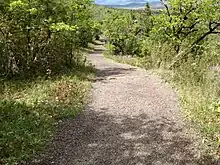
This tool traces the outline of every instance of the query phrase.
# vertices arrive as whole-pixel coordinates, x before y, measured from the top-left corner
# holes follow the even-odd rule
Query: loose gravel
[[[86,107],[85,111],[74,119],[70,119],[60,124],[58,131],[53,140],[48,146],[44,155],[40,160],[36,160],[31,164],[45,165],[49,164],[60,165],[210,165],[219,164],[208,157],[202,157],[198,149],[198,138],[192,136],[181,115],[177,96],[174,90],[157,76],[151,74],[144,70],[124,64],[120,64],[104,58],[99,51],[92,53],[89,57],[90,61],[94,64],[97,70],[97,80],[93,83],[92,100]],[[102,48],[100,45],[98,49]]]

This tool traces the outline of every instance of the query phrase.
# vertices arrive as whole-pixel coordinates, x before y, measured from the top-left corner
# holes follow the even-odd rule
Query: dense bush
[[[93,39],[93,30],[94,24],[91,9],[91,1],[89,0],[43,0],[14,0],[10,1],[6,0],[1,4],[0,17],[1,24],[0,25],[0,74],[10,77],[16,75],[29,75],[39,73],[47,74],[57,71],[63,67],[68,67],[76,65],[77,54],[80,47],[85,46]]]

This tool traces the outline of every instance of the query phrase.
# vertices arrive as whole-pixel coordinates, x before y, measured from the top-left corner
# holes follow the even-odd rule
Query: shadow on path
[[[67,121],[60,125],[59,133],[55,137],[52,143],[47,150],[47,153],[42,160],[31,164],[34,165],[47,165],[51,164],[60,165],[175,165],[219,165],[219,162],[214,161],[211,157],[205,157],[198,159],[193,157],[192,149],[190,148],[191,140],[178,134],[183,130],[175,125],[175,123],[165,118],[159,119],[151,119],[145,114],[130,118],[123,116],[116,118],[113,116],[105,114],[101,111],[107,110],[103,107],[100,112],[96,112],[89,110],[84,114],[79,115],[76,119]],[[165,137],[164,134],[172,134],[172,136]]]
[[[96,70],[97,76],[98,78],[102,78],[105,79],[107,77],[112,76],[125,75],[133,71],[136,71],[136,68],[131,68],[133,67],[129,68],[126,68],[114,67],[110,67],[108,68],[98,69]]]

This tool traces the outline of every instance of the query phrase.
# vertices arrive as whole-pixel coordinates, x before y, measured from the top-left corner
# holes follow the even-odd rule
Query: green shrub
[[[87,0],[78,0],[74,1],[68,0],[41,0],[43,1],[35,0],[14,0],[10,1],[5,1],[1,3],[0,18],[1,23],[0,26],[1,30],[0,37],[0,76],[14,77],[15,76],[24,76],[28,77],[41,74],[41,75],[45,75],[49,72],[56,72],[61,69],[66,67],[70,67],[74,68],[76,64],[77,52],[82,47],[87,46],[89,42],[91,42],[94,37],[94,31],[97,31],[94,25],[95,23],[91,9],[91,1]]]

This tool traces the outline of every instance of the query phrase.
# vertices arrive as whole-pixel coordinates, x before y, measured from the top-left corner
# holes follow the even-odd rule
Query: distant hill
[[[136,0],[138,1],[124,4],[115,4],[105,5],[105,6],[113,8],[124,8],[133,9],[144,8],[146,4],[145,0],[143,3],[143,0]],[[162,9],[163,7],[163,5],[158,1],[152,1],[154,2],[149,2],[152,9]]]
[[[113,5],[119,5],[131,3],[135,2],[136,3],[147,3],[145,2],[149,0],[147,0],[95,0],[96,4],[103,4],[101,5],[105,4],[106,6],[106,4],[111,5],[115,4]],[[158,1],[156,0],[150,0],[151,1]]]

